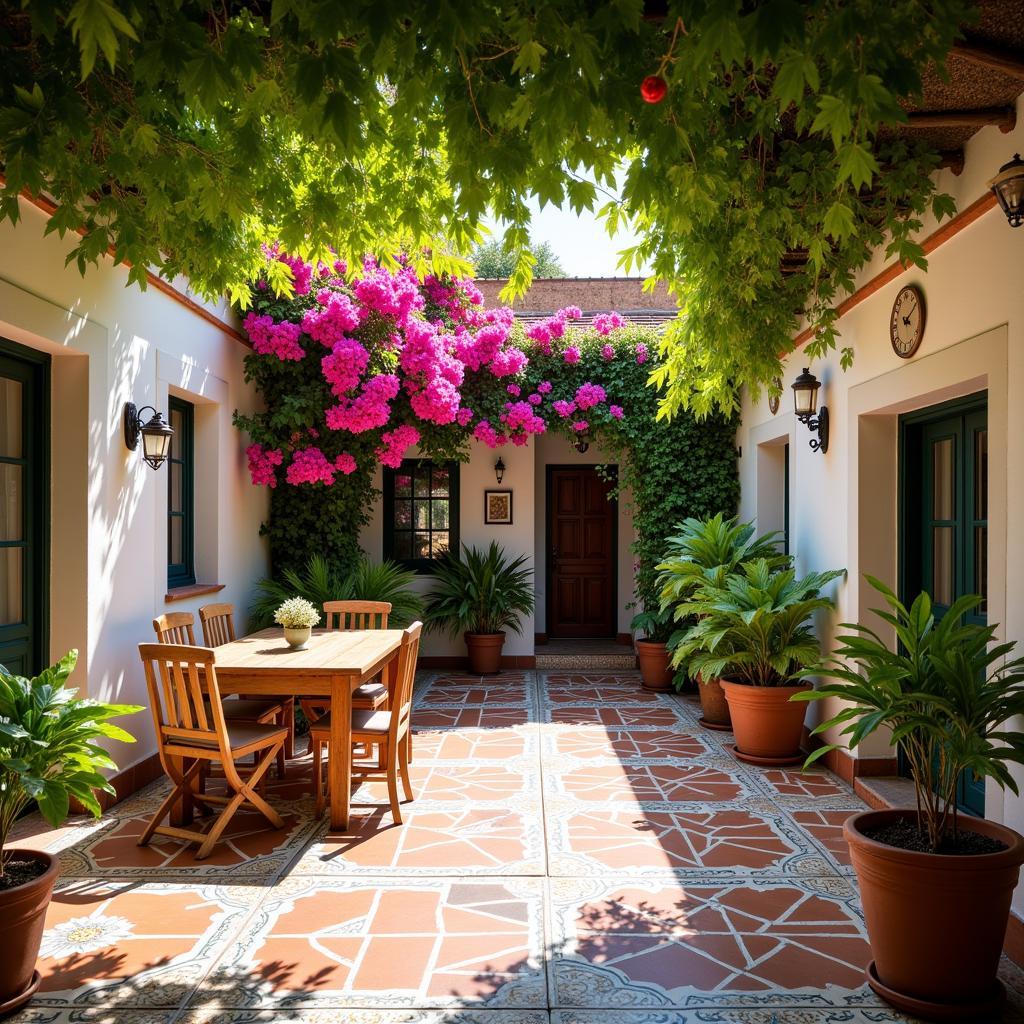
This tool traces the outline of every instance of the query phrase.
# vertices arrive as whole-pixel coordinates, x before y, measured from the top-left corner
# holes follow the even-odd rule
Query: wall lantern
[[[1011,227],[1020,227],[1024,221],[1024,162],[1018,152],[1012,160],[1002,166],[997,174],[989,183]]]
[[[166,459],[170,450],[170,443],[175,431],[163,420],[161,413],[151,406],[145,406],[138,410],[133,403],[127,402],[124,409],[124,437],[127,448],[133,451],[137,449],[140,437],[142,441],[144,461],[154,469],[158,469]],[[153,414],[149,420],[144,423],[141,414],[148,410]]]
[[[796,418],[819,436],[810,439],[809,443],[812,450],[827,453],[829,438],[829,416],[827,407],[823,406],[818,412],[818,393],[821,385],[817,378],[805,367],[792,385],[794,396]]]
[[[582,433],[572,444],[575,450],[581,455],[586,453],[589,448],[589,433]]]
[[[497,484],[499,485],[502,483],[506,467],[501,457],[499,457],[494,466]]]

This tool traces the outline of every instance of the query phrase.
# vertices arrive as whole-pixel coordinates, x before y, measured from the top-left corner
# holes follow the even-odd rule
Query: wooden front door
[[[935,616],[940,619],[954,601],[966,594],[978,594],[987,599],[988,495],[988,449],[987,404],[984,394],[906,416],[901,420],[902,438],[901,480],[902,486],[902,598],[908,605],[923,589],[931,595]],[[958,804],[961,809],[981,816],[984,812],[984,781],[966,772],[958,784]],[[984,624],[988,615],[986,602],[967,621]]]
[[[617,502],[608,498],[612,484],[601,478],[593,467],[548,467],[547,633],[554,638],[614,638],[616,631],[616,540]]]
[[[16,674],[31,675],[44,668],[47,597],[47,516],[46,503],[48,467],[47,357],[0,339],[0,664]]]

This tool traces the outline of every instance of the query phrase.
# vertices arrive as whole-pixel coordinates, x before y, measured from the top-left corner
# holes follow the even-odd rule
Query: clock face
[[[917,286],[907,286],[900,290],[894,303],[890,323],[890,337],[893,351],[902,358],[909,358],[915,354],[922,340],[925,324],[925,311],[923,295]]]

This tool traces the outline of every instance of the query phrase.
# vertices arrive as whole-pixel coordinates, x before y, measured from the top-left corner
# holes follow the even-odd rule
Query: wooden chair
[[[333,631],[337,628],[343,631],[352,630],[386,629],[392,606],[389,602],[339,600],[324,602],[323,607],[326,631]],[[388,698],[387,687],[377,678],[358,687],[353,694],[353,708],[364,709],[372,711],[387,707]],[[330,701],[322,697],[300,698],[300,705],[310,726],[330,711]]]
[[[230,722],[253,722],[261,724],[287,724],[285,703],[271,698],[240,698],[224,700],[224,718]],[[152,621],[158,643],[184,646],[194,646],[194,615],[190,612],[175,612],[159,615]],[[282,748],[277,763],[278,777],[283,778],[285,774],[286,753]],[[215,608],[227,608],[230,615],[231,605],[215,605],[200,609],[201,619],[205,610]],[[203,627],[208,647],[220,646],[211,642],[204,619]],[[233,640],[234,629],[231,623],[230,634]],[[223,632],[223,626],[216,627]]]
[[[353,763],[353,778],[387,781],[391,810],[396,824],[402,824],[398,785],[400,775],[406,800],[411,801],[414,797],[409,776],[409,742],[413,684],[423,623],[417,622],[405,629],[399,654],[394,696],[390,710],[384,711],[364,709],[353,710],[352,729],[353,744],[377,749],[376,763]],[[330,745],[330,715],[326,714],[311,726],[311,743],[313,758],[314,791],[317,815],[321,815],[325,804],[322,778],[323,750]],[[335,752],[330,755],[352,757],[352,751]]]
[[[284,726],[226,720],[217,683],[214,650],[190,645],[140,644],[139,649],[145,672],[161,764],[174,785],[171,793],[161,804],[137,842],[146,847],[155,833],[201,844],[195,858],[206,859],[220,839],[235,813],[246,803],[260,812],[278,830],[285,822],[255,789],[284,745],[287,732]],[[194,801],[206,807],[223,806],[207,833],[160,823],[177,800]],[[193,785],[212,762],[220,762],[232,796],[215,796],[196,791]],[[255,764],[246,776],[239,772],[238,760],[253,755]]]

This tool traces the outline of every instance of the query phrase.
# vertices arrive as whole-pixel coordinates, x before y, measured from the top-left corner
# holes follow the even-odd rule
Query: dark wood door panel
[[[601,478],[593,467],[548,467],[548,581],[547,632],[553,637],[610,637],[615,635],[616,615],[616,531],[617,503],[608,499],[611,484]]]

